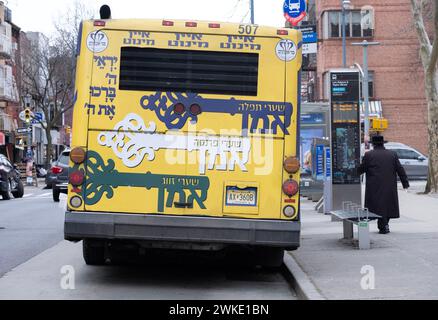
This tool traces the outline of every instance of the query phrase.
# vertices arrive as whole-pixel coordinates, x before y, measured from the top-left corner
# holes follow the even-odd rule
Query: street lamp
[[[369,124],[370,126],[369,119],[369,89],[368,85],[369,81],[368,60],[368,46],[375,45],[379,45],[379,42],[369,42],[366,40],[356,43],[352,43],[353,46],[363,46],[363,71],[362,86],[362,90],[364,101],[364,131],[365,149],[369,151]]]
[[[341,0],[342,16],[342,40],[343,60],[343,66],[345,69],[347,65],[346,62],[346,17],[345,17],[347,8],[348,9],[350,9],[351,1],[349,0]]]

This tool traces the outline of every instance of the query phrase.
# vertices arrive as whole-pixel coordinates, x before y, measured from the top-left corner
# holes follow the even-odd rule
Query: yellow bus
[[[207,250],[223,250],[237,246],[247,246],[263,259],[263,264],[274,266],[282,263],[284,249],[293,250],[300,246],[300,213],[298,143],[299,133],[301,49],[302,40],[300,31],[254,25],[213,22],[161,20],[123,20],[102,19],[83,21],[79,37],[71,159],[69,174],[68,206],[65,217],[65,240],[83,242],[84,258],[87,264],[96,265],[103,264],[112,248],[128,243],[138,248],[165,248]]]

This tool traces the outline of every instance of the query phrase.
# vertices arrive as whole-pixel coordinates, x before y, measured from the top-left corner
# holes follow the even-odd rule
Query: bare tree
[[[23,57],[22,68],[22,91],[24,95],[31,94],[36,110],[41,112],[45,115],[43,120],[36,119],[40,124],[46,134],[47,144],[45,163],[47,167],[52,162],[52,151],[53,147],[51,131],[59,126],[63,115],[71,110],[74,104],[74,86],[76,62],[75,56],[76,52],[78,35],[82,19],[88,18],[92,15],[81,2],[76,1],[73,5],[73,9],[68,8],[65,15],[61,15],[58,22],[54,22],[56,31],[55,35],[50,39],[44,36],[40,37],[38,41],[34,41],[31,46],[31,52],[25,57]]]
[[[438,5],[436,1],[432,2],[434,17],[433,21],[434,29],[429,36],[427,31],[427,27],[424,22],[424,15],[428,13],[427,7],[431,5],[428,0],[411,0],[413,18],[415,27],[420,43],[420,56],[425,75],[425,86],[428,109],[428,131],[429,139],[428,143],[429,157],[429,173],[425,193],[438,192],[438,100],[437,77],[438,45],[437,34],[438,36]],[[434,37],[433,43],[430,38]]]

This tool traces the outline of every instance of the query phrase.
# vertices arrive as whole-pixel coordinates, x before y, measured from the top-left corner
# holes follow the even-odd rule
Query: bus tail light
[[[202,113],[201,107],[197,104],[192,104],[190,107],[190,113],[195,116],[196,116]]]
[[[163,20],[162,25],[165,26],[174,26],[174,22],[173,21]]]
[[[80,164],[84,162],[86,157],[86,153],[84,149],[79,147],[75,148],[70,152],[70,158],[74,164]]]
[[[81,198],[79,196],[75,196],[70,199],[70,204],[73,208],[77,208],[81,207],[83,202]]]
[[[106,22],[105,21],[97,20],[98,21],[94,21],[94,26],[100,27],[104,27],[106,26]]]
[[[182,103],[178,103],[174,105],[174,112],[177,114],[182,115],[185,111],[185,107]]]
[[[221,27],[219,23],[209,23],[209,28],[220,28]]]
[[[286,30],[277,30],[277,35],[288,35],[288,31]]]
[[[83,184],[84,180],[84,176],[83,172],[79,171],[73,171],[69,176],[69,183],[73,185],[74,186],[79,186]]]
[[[291,218],[294,216],[296,211],[294,207],[292,206],[287,206],[283,209],[283,213],[286,217]]]
[[[185,25],[187,27],[197,27],[197,23],[195,22],[186,22]]]
[[[290,174],[293,174],[298,172],[300,168],[300,164],[299,160],[295,157],[288,157],[284,162],[283,166],[285,171],[286,171]]]
[[[299,190],[299,186],[297,182],[294,180],[290,179],[285,182],[284,181],[283,188],[282,186],[283,191],[287,196],[292,197],[297,194]]]
[[[51,169],[52,173],[54,174],[58,174],[62,173],[63,169],[62,167],[57,166],[53,166]]]

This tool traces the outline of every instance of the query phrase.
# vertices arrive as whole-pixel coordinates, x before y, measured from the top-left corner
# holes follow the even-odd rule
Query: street
[[[202,255],[190,253],[172,253],[148,256],[154,259],[139,259],[128,264],[93,267],[85,265],[82,256],[82,244],[63,241],[63,211],[62,207],[65,203],[65,196],[61,195],[61,204],[54,203],[51,196],[51,190],[41,190],[41,188],[27,188],[25,198],[11,201],[0,201],[0,268],[0,299],[188,299],[241,299],[245,300],[296,299],[296,296],[281,273],[245,266],[233,267],[233,261],[219,258],[202,259]],[[74,270],[74,290],[62,289],[61,282],[67,270]]]

